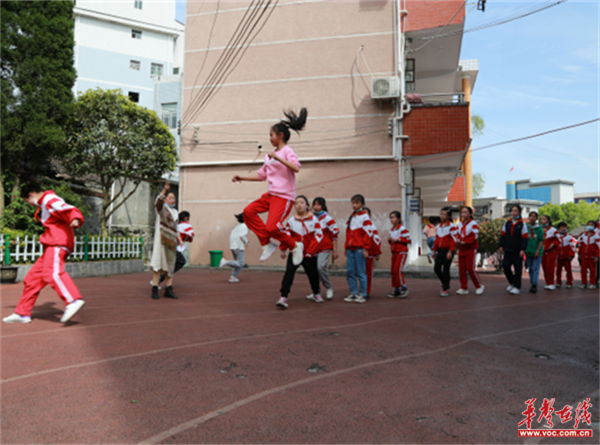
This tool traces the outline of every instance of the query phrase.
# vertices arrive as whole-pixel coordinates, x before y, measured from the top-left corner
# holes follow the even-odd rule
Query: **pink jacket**
[[[277,160],[271,159],[266,156],[264,165],[257,171],[258,176],[261,181],[268,180],[268,193],[275,196],[294,201],[296,198],[296,188],[295,173],[287,167]],[[302,167],[297,156],[291,148],[287,145],[276,152],[279,157],[299,167]]]

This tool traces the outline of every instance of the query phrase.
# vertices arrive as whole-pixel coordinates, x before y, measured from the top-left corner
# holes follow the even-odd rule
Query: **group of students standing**
[[[587,222],[585,231],[577,240],[570,235],[567,230],[567,224],[563,222],[558,223],[556,229],[552,224],[551,217],[543,215],[538,225],[539,214],[533,210],[528,216],[528,223],[522,219],[522,208],[516,204],[511,207],[510,217],[503,226],[500,241],[500,252],[504,254],[503,263],[504,272],[509,284],[507,291],[513,294],[520,294],[524,258],[529,271],[530,281],[529,293],[538,293],[540,268],[544,272],[545,284],[544,289],[551,291],[562,286],[562,269],[566,272],[566,288],[573,288],[573,277],[571,264],[577,252],[581,266],[581,282],[580,288],[596,289],[598,276],[597,271],[600,248],[600,229],[597,222],[592,220]]]

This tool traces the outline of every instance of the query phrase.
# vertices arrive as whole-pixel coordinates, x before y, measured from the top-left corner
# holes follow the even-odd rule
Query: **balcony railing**
[[[429,104],[452,103],[459,104],[464,102],[464,93],[460,92],[461,93],[431,93],[423,94],[415,93],[407,94],[407,99],[410,103],[419,104],[417,103]],[[418,102],[410,100],[410,96],[411,96],[416,99],[420,97],[422,102]]]

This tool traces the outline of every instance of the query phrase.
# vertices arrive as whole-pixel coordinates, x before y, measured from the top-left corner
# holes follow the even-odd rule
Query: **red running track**
[[[391,280],[374,278],[372,299],[364,305],[343,302],[347,287],[343,278],[333,277],[335,301],[317,304],[303,298],[310,292],[305,275],[298,275],[287,312],[275,308],[282,273],[242,271],[240,284],[228,284],[226,271],[185,269],[176,275],[174,288],[181,299],[151,301],[148,273],[75,280],[88,303],[69,325],[61,325],[62,303],[51,289],[44,290],[34,310],[33,322],[28,325],[1,325],[2,443],[523,443],[516,432],[528,399],[535,397],[538,411],[543,398],[556,398],[555,410],[590,398],[594,439],[569,439],[569,443],[598,443],[598,373],[599,304],[597,291],[575,289],[514,296],[507,294],[504,277],[484,275],[485,294],[439,298],[439,284],[434,280],[408,280],[409,296],[406,300],[386,298]],[[2,285],[2,317],[13,313],[23,285]],[[554,417],[558,428],[572,428],[572,422],[563,425]]]

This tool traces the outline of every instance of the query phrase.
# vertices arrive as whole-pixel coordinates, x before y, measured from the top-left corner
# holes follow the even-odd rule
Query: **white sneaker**
[[[553,291],[554,290],[556,289],[555,285],[548,285],[544,287],[544,289]]]
[[[228,280],[229,283],[236,283],[240,281],[240,280],[235,277],[231,276]]]
[[[276,302],[276,306],[281,307],[285,309],[287,309],[288,308],[287,299],[288,298],[282,297]]]
[[[507,287],[507,292],[511,292],[514,288],[514,286],[510,285]]]
[[[219,268],[222,268],[228,265],[229,261],[223,258],[220,261]]]
[[[29,316],[22,316],[18,314],[14,313],[9,316],[5,317],[2,322],[9,323],[31,323],[31,317]]]
[[[331,287],[330,289],[326,289],[326,299],[328,300],[332,300],[334,295],[333,290]]]
[[[305,297],[307,298],[305,299],[315,301],[315,299],[314,294],[311,294]]]
[[[363,303],[367,302],[367,299],[364,297],[359,295],[355,298],[354,302],[357,303]]]
[[[263,252],[260,258],[261,262],[265,261],[276,251],[278,246],[271,242],[264,246],[263,247]]]
[[[150,284],[151,287],[155,286],[153,284],[153,280],[150,280],[149,284]],[[161,287],[162,286],[157,286],[160,291]]]
[[[72,303],[68,304],[60,321],[63,323],[67,322],[82,308],[85,303],[83,300],[79,299]]]
[[[485,288],[486,287],[482,285],[482,286],[476,289],[476,294],[479,295],[483,294]]]
[[[321,296],[321,295],[316,294],[318,295],[314,295],[313,300],[314,301],[317,303],[323,303],[324,301]]]
[[[469,292],[468,289],[461,289],[463,288],[456,290],[456,294],[462,295],[466,295],[470,293]]]
[[[587,287],[588,286],[583,284],[578,287],[581,289],[586,289]]]
[[[589,284],[588,289],[595,289],[598,287],[595,285],[590,285]]]
[[[303,259],[303,243],[299,242],[297,242],[295,247],[291,252],[293,255],[292,260],[294,265],[297,266],[301,264]]]
[[[352,294],[345,298],[344,299],[345,302],[354,302],[358,296],[353,294]]]
[[[568,285],[568,284],[564,287],[567,289],[571,289],[572,287],[572,285]]]
[[[520,290],[517,288],[513,287],[513,289],[509,292],[514,295],[518,295],[520,294]]]

